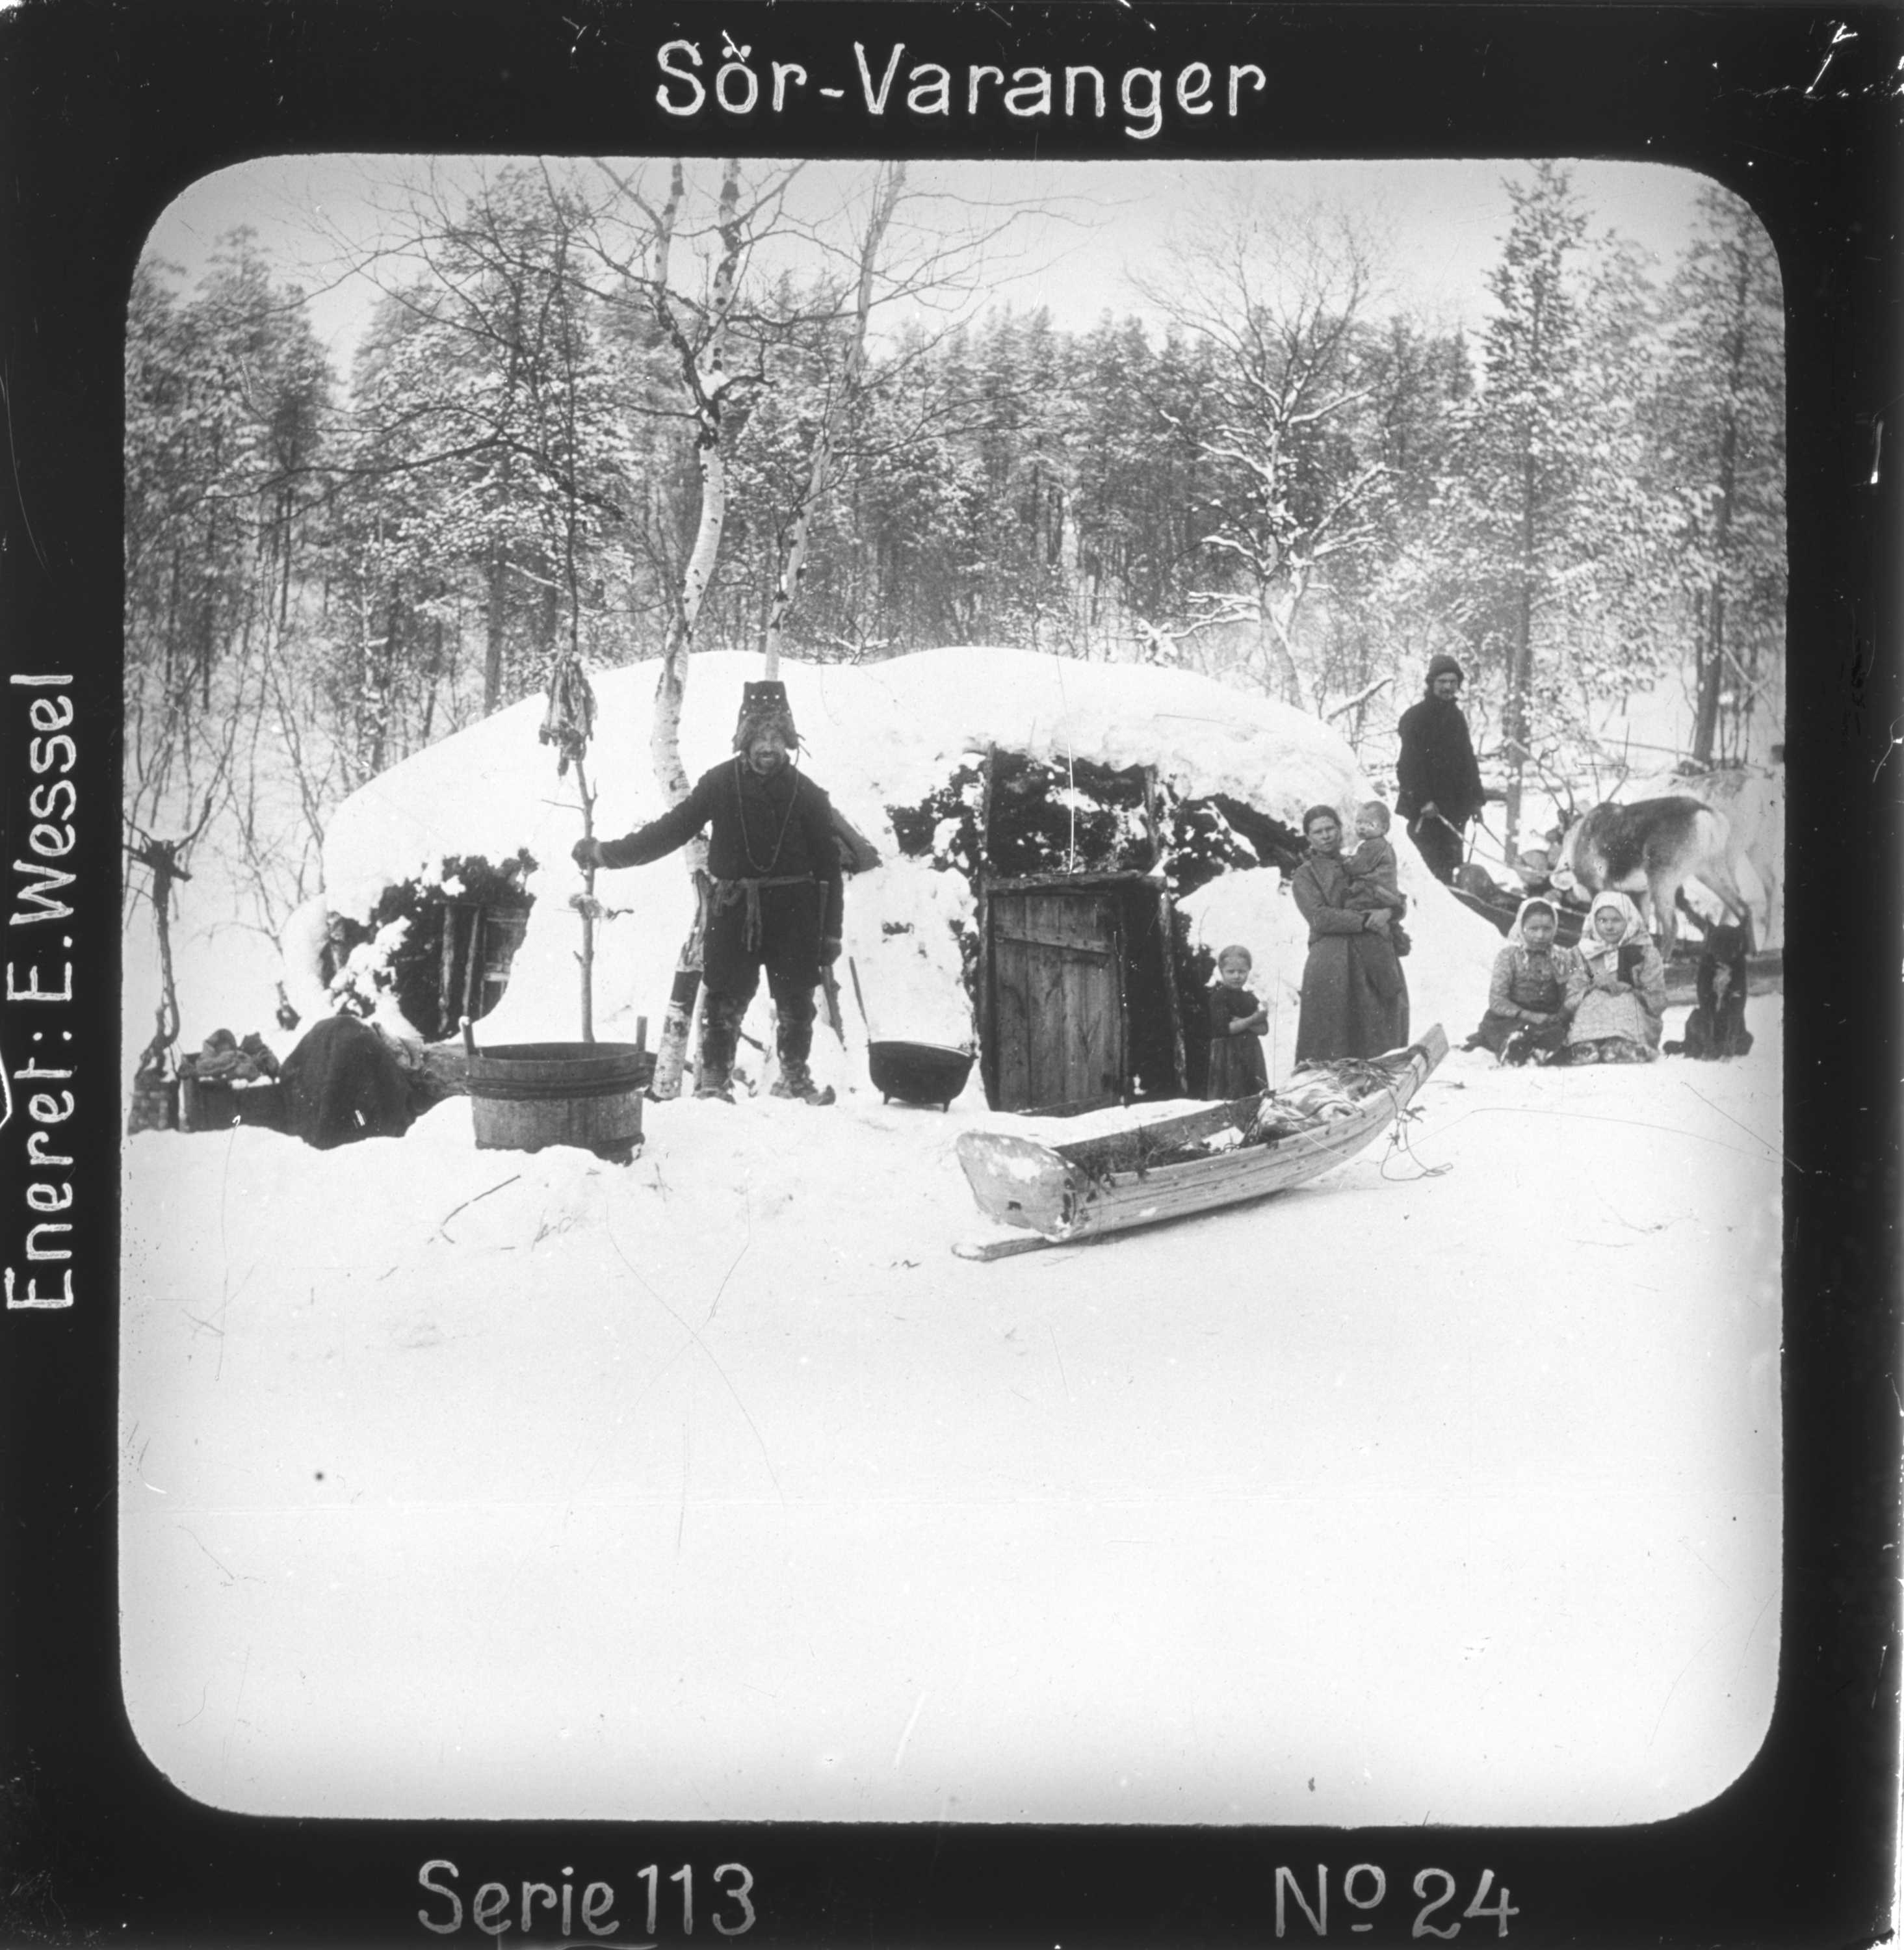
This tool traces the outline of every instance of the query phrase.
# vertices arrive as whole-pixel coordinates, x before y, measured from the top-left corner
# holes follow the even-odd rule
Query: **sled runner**
[[[1390,1125],[1447,1052],[1446,1036],[1437,1024],[1414,1044],[1372,1061],[1342,1061],[1304,1071],[1282,1088],[1103,1132],[1098,1117],[1090,1134],[1049,1144],[1011,1132],[966,1132],[956,1142],[959,1160],[982,1211],[1019,1233],[953,1249],[962,1257],[989,1260],[1045,1244],[1068,1243],[1263,1197],[1309,1181],[1358,1153]]]

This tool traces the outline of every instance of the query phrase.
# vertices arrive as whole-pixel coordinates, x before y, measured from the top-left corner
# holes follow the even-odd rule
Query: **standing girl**
[[[1267,1012],[1246,985],[1252,969],[1252,958],[1247,948],[1233,944],[1223,948],[1217,958],[1217,981],[1210,992],[1208,1014],[1210,1040],[1206,1098],[1226,1101],[1267,1089],[1268,1082],[1260,1042],[1268,1028]]]

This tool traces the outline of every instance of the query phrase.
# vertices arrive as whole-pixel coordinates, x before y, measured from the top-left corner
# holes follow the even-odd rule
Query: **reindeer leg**
[[[1741,892],[1727,864],[1710,863],[1706,871],[1713,876],[1709,880],[1700,877],[1727,909],[1728,914],[1737,917],[1749,953],[1756,947],[1755,924],[1751,906]]]
[[[1648,921],[1649,929],[1656,935],[1662,960],[1670,961],[1677,944],[1677,916],[1675,904],[1680,896],[1680,886],[1666,874],[1659,874],[1649,878],[1647,903],[1650,910]]]

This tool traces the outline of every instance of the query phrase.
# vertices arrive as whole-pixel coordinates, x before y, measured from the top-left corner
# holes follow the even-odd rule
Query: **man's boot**
[[[809,1064],[815,1012],[811,986],[775,989],[774,994],[776,1012],[776,1048],[781,1073],[768,1094],[777,1097],[798,1099],[818,1107],[834,1104],[836,1095],[830,1086],[821,1089],[814,1083]]]
[[[769,1092],[771,1096],[798,1099],[816,1106],[831,1105],[835,1101],[835,1093],[830,1086],[822,1088],[815,1085],[808,1064],[803,1058],[781,1058],[780,1075]]]
[[[732,1102],[732,1069],[738,1040],[739,1016],[728,998],[709,993],[705,1006],[702,1029],[702,1051],[695,1095],[697,1098],[710,1098]]]

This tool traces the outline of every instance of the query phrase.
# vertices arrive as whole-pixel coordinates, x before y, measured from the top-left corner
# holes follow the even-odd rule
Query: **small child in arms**
[[[1398,889],[1397,852],[1387,837],[1391,818],[1388,807],[1377,800],[1361,805],[1355,816],[1356,848],[1341,858],[1351,884],[1345,905],[1358,913],[1386,910],[1391,917],[1388,938],[1398,955],[1407,953],[1410,943],[1398,921],[1407,902]]]

